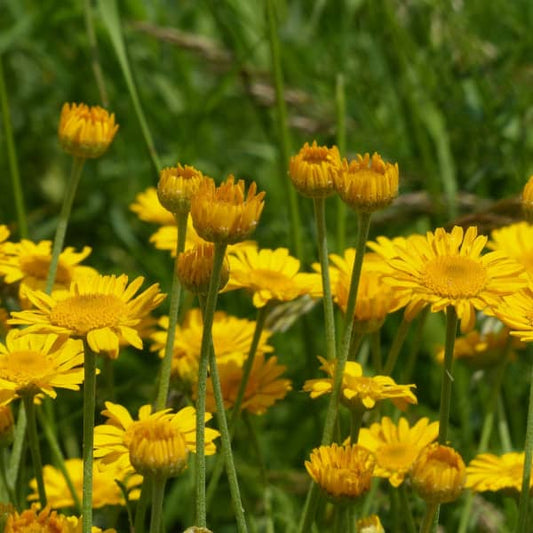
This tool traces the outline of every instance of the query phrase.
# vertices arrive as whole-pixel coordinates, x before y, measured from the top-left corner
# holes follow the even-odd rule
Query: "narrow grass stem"
[[[150,533],[161,533],[162,521],[163,505],[166,482],[166,477],[157,476],[153,476],[151,480],[152,484],[152,505],[150,521]]]
[[[389,376],[392,374],[402,347],[403,347],[411,322],[406,320],[404,316],[400,325],[396,332],[389,352],[387,358],[385,365],[383,369],[383,374]]]
[[[336,74],[335,97],[336,123],[336,140],[337,146],[342,158],[344,156],[346,148],[346,106],[345,83],[344,74],[340,72]],[[337,228],[337,251],[342,254],[345,248],[346,236],[346,204],[338,197],[336,198]]]
[[[28,443],[30,448],[35,476],[37,483],[40,504],[42,509],[46,506],[47,502],[46,494],[42,469],[42,464],[36,420],[34,400],[34,394],[24,394],[22,396],[24,407],[27,417],[27,429]]]
[[[406,533],[416,533],[416,528],[411,509],[408,496],[405,481],[397,489],[399,493],[400,501],[401,513],[403,516],[403,521],[406,527]]]
[[[325,329],[326,349],[327,360],[332,361],[336,359],[336,345],[335,322],[330,280],[327,236],[325,210],[325,198],[314,198],[314,209],[317,234],[318,253],[321,269]]]
[[[92,529],[92,506],[93,472],[93,454],[95,411],[96,381],[96,355],[90,348],[86,340],[84,342],[84,351],[85,355],[84,366],[83,407],[83,495],[82,503],[83,533],[91,533]]]
[[[8,501],[15,505],[16,500],[13,489],[7,478],[7,467],[5,457],[6,452],[7,454],[7,449],[0,449],[0,478],[3,486],[6,491],[2,490],[2,496],[7,497]]]
[[[18,498],[20,481],[21,480],[20,473],[22,461],[24,454],[26,442],[26,430],[28,422],[26,413],[26,409],[19,409],[15,431],[14,440],[10,456],[10,460],[7,475],[8,482],[13,490],[16,499],[11,501],[17,506],[19,502]]]
[[[195,457],[196,477],[196,515],[195,526],[206,528],[206,483],[205,444],[205,411],[207,380],[207,372],[212,340],[212,327],[216,305],[221,271],[226,249],[226,244],[216,243],[213,261],[213,268],[208,293],[206,298],[203,319],[203,328],[199,366],[196,408],[196,444],[197,452]]]
[[[365,408],[361,406],[360,408],[355,408],[351,410],[351,417],[350,440],[350,444],[357,444],[358,440],[359,432],[362,425],[362,421],[364,413],[367,412]]]
[[[141,492],[139,500],[138,500],[135,514],[134,531],[136,533],[144,533],[145,529],[145,521],[146,513],[147,509],[152,497],[152,485],[147,478],[145,479],[141,487]]]
[[[426,503],[426,509],[420,528],[419,533],[431,533],[435,528],[435,524],[436,518],[439,508],[439,504],[433,503]]]
[[[177,275],[177,265],[179,257],[185,248],[188,214],[188,212],[176,215],[177,229],[177,244],[170,296],[169,315],[169,320],[164,355],[161,366],[159,382],[155,406],[156,410],[161,410],[165,408],[169,391],[176,326],[178,319],[182,285]]]
[[[67,227],[74,199],[80,179],[85,161],[85,158],[73,157],[73,162],[71,170],[71,174],[67,184],[64,198],[60,213],[53,244],[51,260],[48,273],[45,292],[51,294],[56,277],[60,254],[63,248]]]

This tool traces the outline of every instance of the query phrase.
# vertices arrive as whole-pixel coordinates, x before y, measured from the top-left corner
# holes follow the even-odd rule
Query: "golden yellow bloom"
[[[463,459],[453,448],[434,443],[428,446],[421,451],[411,471],[411,478],[414,488],[423,499],[430,503],[448,503],[458,498],[464,487],[466,476],[466,471]]]
[[[527,343],[533,341],[533,280],[531,280],[529,286],[509,296],[506,296],[498,306],[492,309],[493,313],[511,330],[510,335],[518,337],[522,341]]]
[[[372,212],[383,208],[390,204],[398,194],[399,175],[398,164],[385,163],[380,155],[376,153],[371,156],[367,153],[363,156],[357,153],[357,159],[350,162],[343,160],[341,171],[336,176],[335,187],[342,200],[353,209],[364,212]]]
[[[0,448],[5,447],[11,444],[13,439],[13,435],[14,421],[12,410],[10,405],[0,405]]]
[[[493,230],[491,233],[491,240],[487,243],[487,247],[504,253],[521,264],[531,279],[533,279],[533,225],[526,222],[520,222]]]
[[[533,175],[529,177],[529,178],[526,184],[523,189],[521,199],[522,207],[525,219],[529,221],[533,221]]]
[[[220,186],[216,187],[213,179],[207,178],[203,181],[199,191],[191,200],[191,214],[194,226],[199,236],[210,242],[230,244],[245,240],[254,230],[261,215],[264,205],[264,192],[257,193],[257,187],[254,181],[249,187],[248,192],[245,196],[245,184],[243,179],[234,184],[234,178],[231,174]]]
[[[361,364],[351,361],[346,362],[341,388],[341,401],[350,409],[359,409],[363,407],[371,410],[379,400],[390,399],[399,407],[404,407],[405,403],[414,404],[418,403],[416,397],[412,391],[417,385],[399,385],[391,378],[387,376],[377,376],[371,377],[363,376]],[[310,393],[311,398],[316,398],[324,394],[330,393],[332,389],[333,377],[335,370],[335,361],[330,362],[319,356],[318,358],[322,364],[320,369],[327,373],[329,378],[324,378],[307,380],[304,384],[303,390]]]
[[[391,485],[397,487],[402,484],[421,450],[438,438],[439,422],[430,423],[428,418],[422,418],[411,428],[407,419],[402,417],[396,425],[389,417],[383,417],[380,423],[374,423],[368,428],[361,428],[359,435],[358,444],[373,452],[376,459],[376,465],[374,476],[388,478]]]
[[[177,275],[182,285],[190,291],[196,294],[207,294],[209,287],[213,266],[214,254],[214,245],[211,243],[205,243],[188,250],[179,255],[177,265]],[[219,290],[222,290],[229,280],[229,262],[225,257],[220,275]]]
[[[196,410],[192,407],[186,407],[175,414],[168,409],[152,413],[152,408],[149,404],[139,408],[138,419],[134,421],[125,407],[106,401],[106,409],[101,413],[108,418],[107,423],[95,427],[94,456],[100,459],[102,467],[110,466],[124,472],[139,471],[144,474],[156,474],[170,476],[178,475],[186,466],[187,452],[196,452]],[[213,440],[219,436],[219,432],[210,428],[205,428],[205,455],[212,455],[217,451]],[[213,417],[207,412],[205,416],[206,423]]]
[[[34,334],[14,329],[9,331],[4,345],[0,343],[0,382],[3,395],[9,390],[16,396],[27,394],[33,395],[43,393],[55,399],[56,395],[55,388],[64,388],[72,390],[79,390],[79,384],[83,382],[83,365],[84,359],[83,344],[77,340],[60,338],[57,334]]]
[[[385,531],[378,516],[376,515],[370,515],[370,516],[357,520],[356,526],[357,528],[357,533],[385,533]]]
[[[55,293],[50,296],[41,291],[26,290],[25,294],[36,309],[12,313],[13,318],[10,322],[14,324],[27,325],[26,332],[67,334],[73,337],[86,339],[91,349],[96,353],[105,352],[112,358],[118,357],[120,342],[126,342],[142,350],[142,341],[136,328],[142,318],[163,301],[165,295],[160,293],[158,284],[151,285],[147,290],[134,297],[144,281],[143,277],[138,277],[128,285],[127,275],[115,276],[101,276],[97,275],[72,282],[68,292]]]
[[[115,505],[124,506],[126,502],[122,491],[117,483],[117,480],[124,485],[128,491],[128,500],[139,500],[140,492],[139,488],[142,483],[142,476],[135,474],[129,474],[116,470],[109,469],[103,470],[99,469],[96,462],[93,469],[93,496],[92,505],[94,509],[100,508],[109,505]],[[59,469],[51,465],[44,465],[43,470],[43,476],[47,498],[47,504],[54,509],[74,506],[75,504],[63,474]],[[75,458],[65,460],[65,466],[80,501],[82,501],[83,467],[82,459]],[[34,477],[29,484],[30,488],[33,492],[28,496],[28,500],[37,502],[39,498],[37,482]]]
[[[248,289],[253,295],[253,303],[256,308],[264,307],[267,303],[289,301],[305,294],[310,293],[315,285],[313,274],[299,273],[300,261],[290,255],[287,248],[279,248],[274,250],[266,249],[258,250],[254,245],[232,250],[228,257],[230,268],[230,279],[224,291],[243,288]]]
[[[187,165],[183,166],[178,163],[177,166],[165,168],[160,171],[157,193],[159,201],[164,208],[175,215],[179,213],[188,213],[190,210],[191,198],[198,190],[201,183],[205,178],[203,174],[195,168]]]
[[[318,146],[315,140],[311,146],[306,142],[297,155],[291,156],[289,167],[289,175],[294,186],[302,195],[310,197],[325,197],[334,193],[334,183],[336,174],[340,171],[341,163],[339,152],[337,147]]]
[[[130,206],[130,210],[135,213],[136,213],[139,219],[145,222],[154,223],[163,226],[171,226],[175,227],[177,232],[175,216],[164,208],[159,201],[156,187],[150,187],[142,192],[138,193],[134,201]],[[176,248],[174,244],[174,252]]]
[[[285,372],[286,366],[278,364],[277,356],[272,356],[267,359],[260,353],[255,355],[241,406],[241,409],[256,415],[261,415],[278,400],[283,399],[292,388],[290,380],[279,378]],[[226,357],[217,364],[224,404],[227,410],[234,406],[240,384],[242,380],[245,357],[242,353],[237,352]],[[206,409],[212,412],[216,412],[216,403],[211,379],[207,382]]]
[[[192,309],[186,314],[183,324],[176,328],[172,366],[173,375],[185,381],[192,381],[196,379],[201,348],[203,325],[202,312],[198,309]],[[219,364],[228,356],[238,352],[244,355],[248,354],[254,333],[255,327],[255,321],[237,318],[218,310],[214,317],[212,332],[213,345]],[[160,358],[164,356],[168,325],[168,316],[160,318],[159,325],[165,331],[158,331],[151,336],[153,342],[151,350],[158,351]],[[272,332],[263,329],[256,353],[270,353],[274,349],[267,344]]]
[[[484,453],[477,456],[471,461],[466,469],[466,475],[467,475],[465,487],[477,492],[491,491],[510,490],[521,492],[524,466],[524,453],[511,452],[499,456],[489,453]],[[530,480],[530,489],[533,489],[533,475]]]
[[[97,158],[105,153],[112,141],[119,127],[115,122],[115,116],[99,106],[90,107],[84,104],[71,104],[65,103],[62,108],[58,132],[59,140],[62,147],[67,153],[80,158]]]
[[[412,290],[411,299],[406,312],[413,313],[429,304],[432,312],[439,312],[450,306],[454,306],[461,323],[461,330],[465,332],[471,330],[475,323],[475,309],[481,310],[498,305],[501,297],[515,292],[526,284],[525,280],[522,276],[523,270],[521,266],[501,252],[496,251],[480,255],[488,238],[477,235],[477,227],[470,227],[465,233],[462,227],[455,226],[449,234],[442,227],[424,236],[412,236],[396,245],[390,244],[397,249],[394,255],[391,251],[384,257],[393,271],[384,275],[393,288]]]
[[[357,498],[369,490],[376,459],[370,451],[359,445],[350,445],[340,446],[336,444],[328,446],[321,446],[313,450],[309,460],[304,463],[309,474],[325,493],[336,500],[353,499]]]

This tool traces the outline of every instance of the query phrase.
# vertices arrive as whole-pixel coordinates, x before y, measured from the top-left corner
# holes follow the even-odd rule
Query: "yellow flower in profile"
[[[417,492],[427,503],[448,503],[458,498],[464,487],[466,476],[466,471],[463,459],[453,448],[435,443],[428,446],[421,451],[411,470],[411,479],[413,486]]]
[[[0,388],[4,394],[8,391],[17,396],[29,394],[34,395],[43,393],[54,399],[57,394],[54,388],[64,388],[72,390],[79,390],[79,384],[83,382],[83,369],[84,355],[82,341],[62,338],[55,334],[34,334],[14,329],[9,331],[4,345],[0,343]]]
[[[241,248],[232,250],[228,257],[229,261],[230,278],[226,286],[225,291],[244,288],[250,291],[253,295],[253,305],[258,308],[263,307],[270,302],[281,302],[290,301],[298,297],[311,292],[316,283],[312,282],[314,275],[299,272],[301,261],[289,255],[288,249],[284,248],[259,250],[254,245]]]
[[[62,108],[58,132],[59,140],[62,147],[67,153],[80,158],[97,158],[105,153],[112,141],[119,127],[115,122],[115,116],[99,106],[90,107],[85,104],[73,104],[65,103]]]
[[[350,162],[343,161],[341,170],[336,176],[335,187],[342,200],[353,209],[364,212],[372,212],[388,206],[398,195],[399,177],[398,164],[385,163],[380,155],[376,153],[371,156],[367,153],[363,156],[357,153],[357,159]]]
[[[12,313],[11,323],[28,326],[25,331],[35,333],[55,333],[85,339],[94,353],[106,352],[112,359],[118,357],[120,342],[126,342],[137,348],[142,349],[142,340],[136,328],[142,318],[163,301],[166,295],[159,293],[159,284],[154,284],[134,298],[145,278],[138,277],[128,285],[127,275],[113,276],[103,276],[97,275],[75,281],[71,285],[68,292],[55,293],[50,296],[41,291],[26,290],[25,294],[36,309]]]
[[[487,244],[488,248],[502,252],[519,262],[523,267],[531,279],[533,279],[533,225],[526,222],[520,222],[493,230],[491,233],[491,239]]]
[[[357,533],[386,533],[379,518],[377,515],[371,515],[358,520],[356,524]]]
[[[533,280],[531,280],[529,286],[511,295],[504,298],[503,302],[499,303],[497,307],[492,308],[493,313],[510,329],[510,335],[518,337],[522,341],[528,343],[533,341]]]
[[[264,354],[260,353],[255,355],[242,403],[240,408],[256,415],[261,415],[277,401],[283,399],[292,388],[290,380],[279,378],[285,372],[286,366],[278,364],[277,356],[272,356],[265,360]],[[225,358],[217,364],[224,405],[229,410],[234,406],[243,374],[243,367],[245,360],[243,354],[238,352]],[[207,382],[206,403],[206,409],[211,412],[216,412],[216,403],[211,379]]]
[[[362,366],[358,362],[346,361],[341,387],[341,402],[351,409],[359,409],[363,407],[367,409],[372,409],[378,401],[390,399],[398,406],[403,408],[406,403],[413,404],[418,402],[412,390],[417,387],[413,384],[407,385],[398,385],[390,376],[377,376],[371,377],[363,376]],[[330,362],[319,356],[318,358],[322,364],[320,368],[330,377],[307,380],[304,384],[303,390],[310,393],[311,398],[315,398],[331,392],[333,383],[333,377],[335,370],[335,361]]]
[[[135,213],[139,219],[145,222],[154,223],[163,226],[174,226],[177,232],[176,221],[174,215],[164,208],[161,204],[158,198],[156,187],[150,187],[143,191],[137,194],[134,202],[129,206],[131,211]],[[174,245],[174,250],[177,248]]]
[[[312,478],[328,496],[336,500],[356,499],[369,490],[375,464],[375,459],[372,453],[364,447],[355,444],[340,446],[335,443],[329,446],[321,446],[313,450],[309,461],[305,461],[305,467]]]
[[[128,491],[128,500],[138,500],[140,495],[140,486],[143,480],[142,476],[135,474],[129,474],[116,470],[109,469],[99,470],[97,463],[94,463],[93,472],[93,494],[92,505],[94,509],[110,505],[124,506],[126,502],[122,491],[117,481],[121,483]],[[51,465],[44,465],[43,470],[43,477],[47,498],[47,504],[54,509],[69,507],[74,507],[75,504],[63,474],[59,469]],[[65,460],[65,467],[80,501],[82,501],[83,467],[82,459],[75,458]],[[32,493],[28,496],[27,500],[38,502],[39,498],[37,482],[34,477],[29,484]]]
[[[390,274],[384,274],[386,280],[396,289],[410,289],[412,293],[408,308],[413,312],[430,304],[432,312],[439,312],[450,306],[454,307],[461,322],[461,330],[465,332],[471,330],[476,322],[475,309],[481,310],[498,305],[501,297],[515,292],[525,285],[522,266],[498,251],[480,255],[488,239],[483,236],[477,236],[477,227],[470,227],[465,233],[462,227],[455,226],[449,234],[442,227],[424,236],[413,236],[397,244],[395,257],[391,252],[385,259],[393,270]]]
[[[438,438],[439,422],[430,423],[428,418],[422,418],[414,426],[410,427],[407,418],[401,417],[396,425],[389,417],[383,417],[380,423],[374,423],[368,428],[361,428],[358,440],[358,444],[374,453],[376,460],[376,465],[374,476],[388,478],[391,485],[397,487],[402,484],[421,450]]]
[[[341,165],[340,155],[337,147],[318,146],[315,140],[311,146],[306,142],[297,154],[291,157],[289,165],[289,176],[295,188],[304,196],[322,198],[333,194],[335,175],[339,172]]]
[[[167,167],[160,171],[157,193],[159,201],[164,208],[175,215],[182,213],[190,212],[191,198],[198,190],[205,177],[200,171],[193,167],[188,165],[183,166],[179,163],[174,167]]]
[[[202,312],[198,309],[192,309],[186,314],[183,324],[177,326],[175,336],[172,369],[173,375],[185,381],[192,381],[196,379],[201,349],[203,326]],[[255,330],[255,321],[242,319],[229,315],[221,311],[215,313],[212,330],[212,339],[215,352],[219,365],[227,356],[231,356],[237,352],[247,356],[249,351]],[[159,352],[159,357],[163,357],[166,343],[168,324],[168,316],[162,316],[158,324],[163,330],[155,333],[151,336],[152,342],[151,350]],[[263,329],[257,349],[257,353],[270,353],[274,349],[267,343],[272,333]]]
[[[526,220],[533,221],[533,174],[528,180],[522,191],[521,199],[522,209]]]
[[[467,475],[465,487],[477,492],[508,490],[521,492],[524,466],[524,453],[511,452],[499,456],[489,453],[484,453],[477,456],[470,462],[466,469],[466,475]],[[530,489],[533,489],[533,475],[530,480]]]
[[[105,402],[106,409],[101,413],[108,418],[106,424],[95,427],[94,446],[94,456],[100,460],[100,464],[105,468],[112,467],[124,472],[138,471],[143,474],[156,474],[168,477],[178,475],[186,466],[187,452],[196,452],[196,410],[192,407],[185,407],[175,414],[168,409],[152,413],[152,407],[148,405],[142,406],[138,413],[138,420],[133,420],[126,407],[110,402]],[[213,440],[219,436],[219,432],[210,428],[205,428],[205,455],[212,455],[217,451]],[[212,418],[211,414],[205,413],[205,422]]]
[[[246,195],[244,180],[240,180],[235,184],[233,175],[230,175],[218,188],[211,178],[204,179],[198,193],[191,199],[191,213],[193,224],[199,236],[209,242],[232,244],[244,240],[255,230],[264,206],[264,192],[257,193],[257,187],[255,181],[250,185]]]

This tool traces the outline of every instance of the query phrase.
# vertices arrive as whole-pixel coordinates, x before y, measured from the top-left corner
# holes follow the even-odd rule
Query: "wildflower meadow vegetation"
[[[532,10],[530,1],[350,0],[58,1],[4,0],[0,6],[0,174],[0,527],[7,532],[89,533],[94,532],[278,533],[532,532],[531,471],[533,460],[533,208]]]

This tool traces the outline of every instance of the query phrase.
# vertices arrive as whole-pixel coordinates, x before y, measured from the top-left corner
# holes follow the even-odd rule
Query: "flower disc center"
[[[51,358],[44,356],[41,352],[30,350],[22,350],[9,353],[9,357],[0,370],[0,375],[12,382],[16,382],[21,386],[36,382],[43,376],[50,374],[54,368]]]
[[[376,455],[377,456],[379,465],[383,468],[392,471],[396,471],[409,469],[416,459],[419,452],[419,448],[412,444],[400,443],[390,443],[381,447]]]
[[[29,257],[24,257],[20,259],[21,269],[27,276],[33,277],[39,280],[46,280],[51,260],[50,255],[33,255]],[[72,279],[68,268],[61,264],[60,260],[57,267],[57,272],[55,282],[61,284],[68,285]]]

